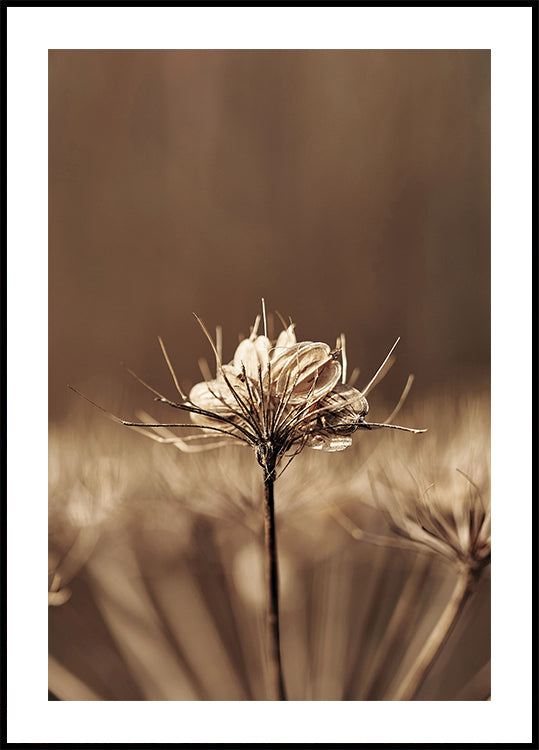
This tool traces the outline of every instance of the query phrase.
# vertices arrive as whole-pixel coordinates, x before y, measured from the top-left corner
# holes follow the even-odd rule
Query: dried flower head
[[[264,467],[276,465],[284,454],[293,449],[297,452],[314,440],[317,423],[330,404],[321,407],[324,400],[338,385],[343,368],[338,358],[341,353],[320,342],[297,342],[292,325],[285,329],[274,343],[265,335],[257,335],[258,319],[250,337],[241,342],[229,364],[221,365],[218,357],[216,378],[196,384],[189,393],[189,402],[205,413],[191,412],[191,421],[204,428],[217,428],[221,420],[226,420],[224,429],[238,440],[247,440],[255,449],[258,461]]]
[[[182,389],[161,338],[160,345],[181,401],[175,402],[164,396],[132,373],[136,379],[155,394],[157,401],[188,413],[191,418],[191,425],[175,422],[166,424],[150,421],[128,422],[107,412],[114,420],[138,430],[159,442],[173,444],[182,450],[191,451],[220,446],[225,440],[251,446],[264,473],[264,498],[263,507],[267,619],[267,665],[271,699],[286,700],[280,644],[278,577],[274,489],[277,468],[284,456],[289,456],[287,464],[306,446],[328,451],[344,450],[352,443],[351,435],[357,430],[387,427],[415,432],[421,431],[383,423],[369,423],[364,420],[368,410],[366,395],[391,356],[393,349],[376,375],[362,393],[346,383],[346,359],[344,335],[339,336],[335,349],[323,342],[297,341],[292,323],[283,330],[274,342],[268,338],[264,301],[262,301],[264,333],[258,335],[259,315],[249,337],[239,344],[232,360],[227,365],[222,362],[220,331],[214,343],[203,323],[199,322],[211,345],[216,359],[216,375],[212,376],[207,366],[201,368],[204,380],[193,387],[187,396]],[[163,429],[188,426],[197,428],[202,432],[197,436],[177,437],[162,433]]]
[[[223,365],[219,330],[214,342],[203,323],[197,318],[212,347],[216,360],[216,376],[212,377],[207,366],[201,367],[205,379],[193,387],[187,396],[181,388],[163,342],[159,340],[166,361],[182,401],[177,403],[160,394],[130,371],[132,375],[157,396],[155,400],[188,412],[191,418],[191,425],[201,429],[201,435],[182,438],[161,432],[163,428],[190,426],[185,424],[160,424],[148,419],[137,423],[113,418],[142,432],[157,441],[174,444],[181,450],[194,451],[217,447],[231,440],[250,445],[267,476],[272,476],[284,455],[289,455],[289,461],[305,447],[328,451],[343,450],[352,444],[351,435],[357,430],[387,427],[416,433],[424,431],[382,423],[365,422],[368,409],[366,395],[391,357],[394,347],[364,392],[344,383],[346,372],[346,355],[344,349],[344,335],[339,336],[335,349],[323,342],[297,341],[292,323],[282,331],[275,341],[268,339],[265,312],[263,305],[264,334],[258,334],[261,317],[257,317],[249,338],[240,342],[231,361]]]
[[[457,469],[455,473],[455,481],[443,486],[432,484],[419,495],[393,488],[386,498],[386,506],[391,525],[397,533],[426,546],[458,565],[479,571],[490,562],[491,546],[491,523],[490,504],[474,481],[465,473]]]
[[[252,446],[266,476],[275,476],[275,470],[284,456],[289,455],[289,461],[305,447],[328,451],[340,451],[352,445],[351,435],[359,429],[391,428],[416,433],[425,431],[384,423],[366,422],[365,417],[368,411],[367,394],[391,359],[397,341],[374,377],[362,392],[345,383],[346,371],[345,337],[341,334],[334,349],[322,342],[297,341],[292,323],[282,331],[275,341],[268,339],[265,310],[263,302],[264,334],[258,334],[261,317],[257,317],[249,338],[240,342],[231,361],[227,364],[222,363],[220,330],[214,342],[203,323],[197,318],[212,347],[216,360],[216,376],[212,377],[207,366],[201,367],[205,379],[193,387],[188,396],[182,390],[162,340],[158,339],[181,401],[175,402],[162,395],[129,370],[134,377],[155,394],[157,401],[190,413],[191,425],[175,423],[166,424],[153,422],[148,416],[141,422],[129,422],[106,412],[110,417],[123,424],[137,429],[158,442],[174,444],[181,450],[194,451],[217,447],[231,440]],[[163,435],[162,428],[199,427],[202,433],[181,438],[173,434]]]
[[[112,527],[117,529],[126,523],[131,512],[130,500],[135,488],[140,486],[140,475],[134,467],[140,465],[135,461],[128,471],[125,451],[114,452],[109,442],[106,456],[103,447],[102,434],[92,433],[92,439],[86,439],[84,451],[77,441],[73,440],[73,427],[76,421],[72,421],[69,429],[56,427],[49,432],[49,604],[58,606],[66,602],[70,595],[69,583],[90,558],[103,533]]]
[[[392,456],[384,455],[372,475],[373,487],[379,506],[383,509],[390,524],[398,534],[429,548],[461,567],[479,572],[489,563],[491,550],[490,466],[488,451],[489,437],[489,404],[476,399],[452,405],[450,415],[438,406],[438,420],[447,427],[442,434],[431,433],[431,440],[422,446],[424,450],[411,455],[393,445]]]

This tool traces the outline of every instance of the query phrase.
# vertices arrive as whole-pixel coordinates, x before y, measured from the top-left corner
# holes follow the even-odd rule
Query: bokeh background
[[[211,329],[223,325],[225,359],[232,356],[239,332],[247,333],[264,295],[268,308],[293,317],[300,339],[334,341],[337,334],[346,331],[350,366],[361,366],[360,385],[365,384],[399,334],[398,365],[379,387],[383,397],[397,398],[408,372],[415,372],[414,400],[433,388],[449,384],[465,391],[473,381],[488,379],[490,352],[490,50],[314,50],[51,50],[49,55],[50,303],[50,411],[53,422],[67,415],[77,397],[65,387],[68,382],[106,399],[109,406],[141,403],[119,364],[122,360],[161,389],[171,384],[155,338],[163,335],[185,387],[200,379],[196,360],[209,350],[191,312],[196,311]]]

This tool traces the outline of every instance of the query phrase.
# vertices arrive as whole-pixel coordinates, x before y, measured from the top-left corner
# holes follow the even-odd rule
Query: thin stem
[[[477,576],[471,569],[467,568],[459,573],[456,583],[450,598],[438,621],[410,669],[398,687],[392,699],[403,701],[414,700],[421,686],[432,668],[454,629],[463,611],[464,607],[474,590]]]
[[[287,700],[283,680],[280,645],[278,586],[278,567],[276,539],[274,503],[274,466],[271,470],[265,469],[264,486],[264,529],[266,568],[267,600],[268,650],[270,687],[272,700]]]
[[[402,648],[403,643],[409,630],[413,625],[417,610],[417,604],[421,599],[432,561],[427,556],[418,556],[402,589],[396,602],[393,612],[380,642],[376,649],[372,662],[365,678],[362,694],[366,700],[374,700],[377,693],[382,685],[388,668]]]
[[[327,510],[337,523],[356,540],[387,548],[403,549],[417,551],[417,543],[404,538],[392,537],[365,531],[356,525],[336,504],[324,506],[323,510]]]

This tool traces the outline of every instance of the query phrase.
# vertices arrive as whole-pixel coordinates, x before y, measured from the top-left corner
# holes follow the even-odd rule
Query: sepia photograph
[[[49,684],[52,700],[292,700],[296,701],[489,700],[490,680],[490,50],[49,50],[49,540]]]

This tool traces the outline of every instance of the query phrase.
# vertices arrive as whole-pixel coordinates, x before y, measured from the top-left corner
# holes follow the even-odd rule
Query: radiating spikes
[[[176,375],[169,358],[162,338],[158,336],[159,343],[166,362],[173,379],[176,388],[179,393],[184,401],[186,401],[187,397],[183,391],[180,386]]]
[[[199,452],[219,447],[229,441],[224,438],[216,440],[216,436],[212,434],[203,434],[188,436],[181,438],[175,435],[168,429],[164,427],[150,427],[153,431],[140,427],[134,425],[132,429],[161,444],[168,444],[173,445],[180,450],[184,452],[191,453]],[[137,416],[148,426],[155,422],[152,416],[141,410],[137,412]],[[159,429],[165,436],[159,434]]]
[[[250,338],[253,339],[257,336],[258,332],[259,324],[260,324],[261,316],[257,315],[250,334]]]
[[[414,381],[414,375],[410,374],[397,404],[391,413],[385,421],[388,423],[392,422],[397,415],[401,409],[411,389],[412,385]]]
[[[366,396],[377,381],[378,377],[382,372],[389,361],[393,352],[400,340],[400,337],[398,337],[388,354],[379,368],[365,389],[362,390],[362,395]]]
[[[219,361],[222,362],[222,327],[220,326],[216,326],[216,348]]]
[[[397,340],[363,392],[346,384],[347,374],[346,336],[343,332],[338,335],[335,349],[322,342],[297,340],[293,322],[287,327],[283,318],[278,314],[284,329],[275,340],[268,339],[268,322],[273,326],[273,316],[268,320],[265,299],[261,298],[261,314],[257,315],[248,337],[241,342],[228,364],[223,364],[223,338],[221,326],[216,326],[214,340],[198,314],[193,314],[209,342],[216,361],[216,372],[214,377],[205,359],[198,360],[204,381],[195,384],[187,395],[183,391],[162,338],[158,337],[160,347],[176,389],[181,397],[179,403],[167,398],[128,368],[130,375],[156,396],[154,400],[189,413],[192,420],[191,424],[127,421],[112,414],[73,389],[80,396],[119,423],[137,429],[158,442],[171,443],[182,449],[192,441],[162,432],[165,427],[191,427],[219,433],[251,445],[263,466],[276,465],[295,445],[300,451],[305,445],[325,451],[343,450],[351,444],[353,433],[359,429],[394,429],[418,434],[427,430],[399,426],[391,422],[405,401],[414,377],[409,377],[398,403],[389,418],[384,423],[364,422],[368,408],[366,396],[385,374],[392,362]]]
[[[346,338],[344,333],[341,333],[339,337],[339,347],[341,351],[342,373],[342,378],[341,380],[342,384],[346,384],[347,368],[346,341]]]
[[[219,353],[206,327],[202,321],[196,313],[192,313],[198,322],[201,327],[211,346],[216,358],[216,365],[219,370],[222,364],[219,355]]]
[[[266,312],[265,299],[263,298],[261,299],[262,307],[262,315],[264,330],[264,335],[266,338],[268,334],[267,331],[267,319]]]
[[[141,378],[132,370],[123,363],[121,363],[122,365],[132,377],[140,383],[151,392],[155,395],[162,399],[166,399],[163,395],[147,383]]]
[[[133,422],[119,419],[111,414],[111,416],[125,426],[132,427],[175,428],[197,428],[205,430],[210,430],[228,435],[231,433],[229,431],[204,424],[205,425],[199,425],[195,423],[161,423],[149,424],[145,422]],[[234,436],[237,440],[242,438]]]
[[[283,330],[286,330],[288,327],[288,325],[279,311],[275,311],[275,313],[279,319],[283,327]]]
[[[193,423],[192,424],[178,423],[159,423],[151,424],[144,422],[133,422],[122,419],[90,399],[72,386],[68,384],[68,388],[74,392],[80,397],[101,411],[114,421],[125,426],[134,427],[201,427]],[[209,429],[222,433],[229,434],[228,431],[218,428],[204,426],[204,429]],[[188,407],[185,411],[191,411]]]
[[[478,494],[482,494],[478,486],[477,485],[466,472],[457,467],[455,470],[465,478],[474,488],[477,492]]]
[[[410,432],[415,434],[424,433],[428,431],[427,429],[422,429],[410,428],[402,426],[385,423],[374,423],[362,422],[359,427],[363,426],[369,429],[389,428],[394,429]]]
[[[101,411],[114,421],[115,421],[123,425],[124,421],[123,420],[110,412],[89,398],[85,396],[79,391],[75,388],[69,384],[66,386],[80,397]]]
[[[286,464],[280,471],[276,478],[277,479],[279,478],[290,464],[293,459],[301,452],[307,443],[307,438],[305,435],[300,442],[299,446],[289,458]]]
[[[204,358],[199,358],[198,361],[199,368],[203,377],[206,382],[213,380],[213,376],[211,373],[207,360]]]
[[[207,391],[218,403],[226,408],[229,415],[225,417],[223,413],[213,411],[211,405],[209,409],[204,409],[197,406],[194,401],[190,401],[194,408],[187,406],[185,408],[192,413],[207,417],[212,420],[220,421],[230,425],[236,430],[242,433],[251,443],[257,437],[246,428],[237,423],[237,418],[241,419],[248,427],[252,427],[256,430],[256,425],[249,419],[249,415],[245,416],[245,410],[239,412],[225,400],[223,396],[212,389],[210,384],[214,384],[217,381],[210,381],[206,383],[199,383],[191,390],[190,395],[192,395],[194,390],[200,386],[204,386]],[[233,389],[224,372],[222,372],[223,379],[228,388],[239,403],[239,398]]]

